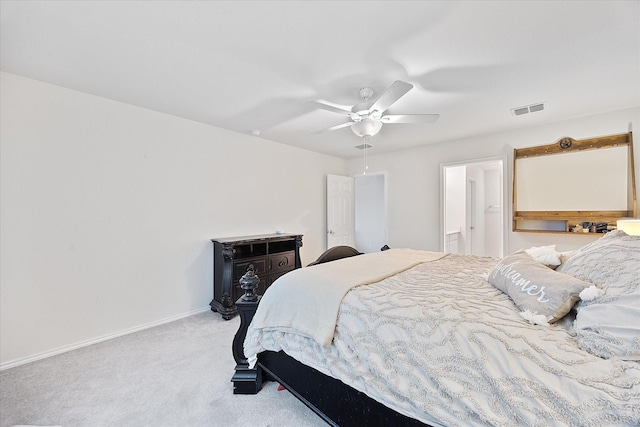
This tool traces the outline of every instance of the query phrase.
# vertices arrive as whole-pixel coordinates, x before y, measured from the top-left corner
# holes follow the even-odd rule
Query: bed
[[[570,254],[557,252],[553,246],[530,248],[501,259],[399,249],[342,258],[297,270],[277,280],[261,299],[237,301],[242,323],[232,346],[238,364],[234,378],[234,393],[258,393],[264,379],[278,381],[331,425],[456,426],[514,425],[628,426],[640,424],[640,238],[616,230]]]

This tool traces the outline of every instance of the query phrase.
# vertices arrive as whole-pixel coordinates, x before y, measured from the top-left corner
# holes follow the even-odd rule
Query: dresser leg
[[[214,299],[209,304],[213,312],[218,312],[224,320],[229,320],[237,315],[237,309],[235,305],[227,306],[227,307],[222,304]]]

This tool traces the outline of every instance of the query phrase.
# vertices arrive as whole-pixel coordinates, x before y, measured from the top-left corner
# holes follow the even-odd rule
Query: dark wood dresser
[[[261,295],[280,276],[296,268],[301,268],[301,263],[299,250],[302,245],[302,235],[294,234],[271,234],[267,235],[246,236],[212,239],[214,247],[213,256],[213,298],[210,304],[212,310],[220,313],[224,319],[229,320],[238,313],[235,303],[243,294],[239,281],[250,265],[254,265],[254,270],[260,279],[257,293]]]

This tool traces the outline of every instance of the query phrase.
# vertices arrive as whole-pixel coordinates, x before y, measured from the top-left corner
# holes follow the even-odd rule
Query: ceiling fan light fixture
[[[373,136],[377,134],[380,130],[382,126],[382,121],[376,120],[369,118],[365,118],[352,124],[351,128],[354,133],[355,134],[360,137],[369,136]]]

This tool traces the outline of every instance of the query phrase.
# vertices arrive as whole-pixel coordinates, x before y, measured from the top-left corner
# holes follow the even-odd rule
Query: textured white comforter
[[[531,325],[518,314],[518,310],[510,299],[485,281],[482,276],[497,263],[497,259],[449,255],[435,261],[422,264],[373,284],[354,287],[345,295],[340,307],[332,345],[325,346],[291,328],[284,330],[250,328],[245,343],[245,354],[249,356],[264,350],[283,351],[301,362],[339,379],[399,412],[433,425],[454,426],[492,425],[497,426],[570,426],[640,425],[640,363],[600,358],[580,350],[572,333],[558,325],[546,326]]]
[[[312,338],[322,345],[328,345],[332,342],[340,305],[345,294],[352,288],[360,285],[373,283],[408,269],[418,264],[442,258],[443,253],[398,248],[385,251],[346,258],[293,271],[279,278],[263,296],[261,304],[252,321],[251,329],[276,328],[281,331],[291,329],[300,335],[305,335]]]

